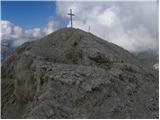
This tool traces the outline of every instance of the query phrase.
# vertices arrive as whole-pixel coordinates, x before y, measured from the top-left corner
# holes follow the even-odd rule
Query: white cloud
[[[57,13],[63,17],[68,19],[67,13],[68,13],[70,8],[72,8],[76,16],[73,19],[73,25],[74,27],[82,29],[88,31],[89,26],[91,26],[91,32],[104,39],[111,42],[116,44],[130,51],[135,52],[143,51],[148,50],[157,50],[159,46],[158,45],[158,4],[155,2],[68,2],[58,1],[56,4],[57,9]],[[71,26],[69,22],[67,26]]]
[[[17,26],[16,26],[14,27],[13,28],[13,36],[14,38],[18,38],[23,37],[23,31],[21,27]]]
[[[14,26],[14,24],[12,24],[12,23],[8,21],[3,21],[2,19],[1,24],[1,35],[2,39],[8,39],[20,37],[22,34],[22,29],[18,26]]]
[[[1,20],[1,38],[2,42],[3,42],[7,43],[6,42],[11,44],[11,47],[15,47],[20,45],[25,42],[35,40],[40,38],[52,32],[56,29],[56,24],[58,23],[54,21],[53,18],[50,18],[48,21],[48,23],[46,27],[42,29],[38,28],[27,29],[23,29],[23,28],[14,24],[9,21],[5,20]]]
[[[116,44],[130,51],[137,52],[141,51],[150,50],[158,50],[158,33],[159,35],[158,26],[158,4],[155,2],[104,2],[106,1],[100,2],[83,2],[77,1],[72,2],[56,1],[56,9],[57,15],[61,16],[65,20],[69,20],[69,17],[67,14],[70,8],[72,8],[75,15],[73,18],[73,26],[77,28],[83,29],[87,32],[90,25],[90,31],[100,37],[108,41]],[[11,42],[13,46],[17,46],[27,41],[35,40],[52,32],[59,27],[60,24],[51,17],[50,16],[47,26],[44,28],[33,28],[25,30],[21,27],[14,24],[9,21],[5,20],[1,20],[1,33],[2,41],[7,41]],[[68,21],[67,27],[71,26],[69,21]]]
[[[26,30],[25,31],[25,37],[27,38],[36,39],[42,37],[43,34],[42,33],[43,31],[39,28],[34,28]]]
[[[49,17],[48,21],[47,28],[43,28],[45,29],[43,30],[45,34],[49,34],[53,32],[55,30],[56,26],[56,24],[57,24],[55,20],[54,22],[52,17]]]

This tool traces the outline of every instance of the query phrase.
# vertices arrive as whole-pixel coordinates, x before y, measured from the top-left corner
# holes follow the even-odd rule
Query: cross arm
[[[75,15],[75,14],[68,13],[68,15],[76,16]]]

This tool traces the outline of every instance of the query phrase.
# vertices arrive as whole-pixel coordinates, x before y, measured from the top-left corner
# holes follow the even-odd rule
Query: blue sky
[[[56,8],[55,1],[26,1],[2,1],[1,6],[2,4],[2,20],[7,20],[13,23],[26,29],[34,27],[38,27],[41,28],[46,26],[47,20],[49,16],[54,16],[55,19],[60,19],[56,14]]]

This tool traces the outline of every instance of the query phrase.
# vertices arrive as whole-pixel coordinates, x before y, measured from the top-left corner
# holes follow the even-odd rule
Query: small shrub
[[[67,54],[66,53],[66,58],[72,62],[72,63],[76,64],[78,60],[78,57],[77,56],[74,48],[71,48]]]
[[[102,54],[99,54],[94,57],[89,57],[90,59],[96,62],[97,66],[98,66],[105,69],[109,69],[111,66],[113,62],[111,61],[106,57]]]

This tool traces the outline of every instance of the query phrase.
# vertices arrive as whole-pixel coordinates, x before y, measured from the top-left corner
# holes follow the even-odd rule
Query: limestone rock
[[[16,49],[2,64],[2,118],[96,118],[158,118],[158,79],[147,68],[143,68],[137,59],[131,54],[129,52],[118,46],[103,40],[91,34],[78,29],[70,28],[64,28],[53,33],[37,41],[26,43]]]

